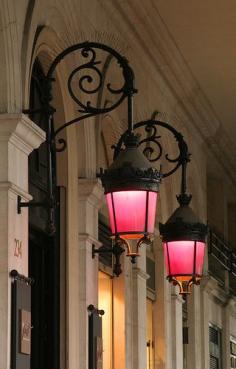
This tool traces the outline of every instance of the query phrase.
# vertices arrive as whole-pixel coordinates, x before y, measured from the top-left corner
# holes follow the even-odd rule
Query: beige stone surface
[[[208,79],[207,67],[214,65],[216,72],[223,58],[209,58],[204,64],[203,50],[211,51],[205,46],[195,59],[196,51],[189,47],[193,37],[184,30],[191,28],[191,32],[195,31],[189,12],[202,6],[199,2],[184,4],[184,13],[172,11],[180,2],[161,1],[73,0],[41,0],[34,2],[28,1],[1,0],[0,35],[1,48],[0,61],[0,139],[0,325],[0,369],[9,369],[10,335],[10,280],[7,272],[13,268],[27,275],[27,259],[28,225],[27,210],[23,208],[21,216],[16,214],[16,200],[18,193],[28,202],[28,155],[46,137],[21,111],[29,106],[30,81],[33,62],[37,56],[46,71],[57,54],[70,45],[87,40],[103,42],[113,47],[128,58],[135,71],[136,85],[139,91],[134,100],[135,121],[146,119],[156,110],[161,112],[159,119],[170,122],[183,133],[192,154],[188,172],[188,191],[193,194],[192,206],[202,221],[211,221],[226,237],[233,241],[234,207],[236,203],[235,187],[236,177],[234,137],[229,137],[220,119],[228,118],[232,124],[234,102],[233,93],[229,100],[212,73]],[[88,367],[88,343],[87,306],[92,303],[97,305],[97,258],[91,259],[91,248],[93,243],[98,246],[98,211],[104,204],[101,185],[96,176],[100,166],[108,166],[112,159],[112,146],[126,127],[126,105],[113,112],[66,129],[62,136],[67,139],[68,148],[66,153],[58,154],[58,184],[64,185],[67,194],[65,236],[65,317],[65,338],[61,349],[64,356],[63,369],[84,369]],[[227,326],[224,344],[226,348],[229,332],[236,336],[234,300],[227,302],[229,297],[213,278],[205,277],[200,288],[196,287],[189,303],[189,312],[191,339],[187,354],[191,369],[209,369],[208,323],[212,322],[220,327]],[[182,369],[182,318],[181,301],[166,280],[160,238],[155,243],[157,297],[154,305],[155,357],[155,369]],[[146,297],[145,250],[137,268],[133,269],[125,257],[123,283],[125,299],[125,355],[126,369],[146,369],[145,321]],[[57,69],[53,103],[57,110],[54,123],[57,128],[78,115],[77,109],[66,92],[69,69],[77,65],[78,59],[74,56],[68,60],[61,62]],[[164,180],[161,186],[158,213],[158,220],[165,221],[177,205],[175,197],[180,187],[180,173]],[[214,14],[219,14],[210,0],[206,0],[207,11],[202,20],[201,33],[196,41],[201,43],[208,18],[215,23]],[[169,154],[174,155],[176,151],[171,137],[163,134],[162,141]],[[23,259],[14,257],[14,239],[22,241]],[[225,74],[221,70],[220,79],[224,84],[230,83],[233,72],[231,63]],[[230,23],[220,35],[224,36],[234,24]],[[176,43],[179,39],[184,45],[180,51]],[[180,30],[176,22],[185,19]],[[214,40],[215,35],[207,36],[208,42]],[[224,44],[224,52],[229,53],[228,44]],[[194,21],[198,25],[199,17],[195,16]],[[114,81],[118,79],[118,74],[113,74]],[[218,106],[222,106],[218,119]],[[155,237],[158,238],[158,221]],[[224,18],[228,8],[224,6]],[[224,57],[224,66],[229,62]],[[212,89],[212,80],[217,88]],[[234,90],[235,82],[229,91]]]

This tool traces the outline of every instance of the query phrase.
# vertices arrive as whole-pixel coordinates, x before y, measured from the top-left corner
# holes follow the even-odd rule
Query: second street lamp
[[[170,217],[165,224],[160,224],[159,227],[163,243],[165,260],[168,280],[174,284],[179,286],[181,295],[185,296],[190,293],[192,284],[199,284],[202,276],[205,250],[206,246],[206,239],[208,228],[205,224],[201,223],[189,205],[191,201],[192,196],[186,193],[186,174],[187,160],[182,166],[182,171],[181,192],[177,199],[179,203],[179,206]]]

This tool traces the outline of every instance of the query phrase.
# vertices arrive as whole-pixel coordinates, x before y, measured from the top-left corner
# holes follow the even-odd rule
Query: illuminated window
[[[147,302],[146,309],[147,313],[146,326],[147,348],[147,369],[154,369],[154,343],[153,324],[153,302],[152,300],[147,298]]]
[[[99,271],[98,295],[99,301],[98,305],[100,309],[104,309],[105,313],[102,318],[102,327],[103,349],[103,369],[113,369],[113,338],[112,330],[113,326],[113,313],[112,290],[112,281],[111,277],[107,274]]]
[[[102,318],[103,353],[103,369],[125,369],[125,310],[124,297],[125,293],[124,288],[124,273],[119,278],[113,277],[113,261],[110,254],[99,255],[99,270],[98,289],[98,307],[106,312],[105,313]],[[109,228],[106,224],[106,220],[100,217],[99,222],[99,240],[103,246],[110,248],[112,244],[110,237],[110,232]]]

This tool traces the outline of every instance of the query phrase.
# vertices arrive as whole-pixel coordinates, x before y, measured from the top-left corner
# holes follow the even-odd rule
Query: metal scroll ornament
[[[175,165],[169,170],[165,171],[161,170],[161,177],[164,178],[169,176],[175,172],[181,165],[185,164],[190,161],[190,154],[188,151],[188,147],[184,139],[182,134],[169,124],[155,119],[158,113],[154,112],[149,120],[143,121],[136,123],[133,127],[134,131],[144,127],[146,133],[146,137],[144,138],[141,137],[139,141],[139,147],[144,147],[143,152],[150,162],[155,162],[159,160],[164,156],[165,160],[169,163]],[[171,158],[168,153],[164,155],[164,152],[161,141],[160,142],[161,136],[158,132],[158,128],[163,128],[169,131],[173,135],[178,147],[178,153],[175,158]],[[115,159],[123,148],[124,143],[126,139],[129,134],[128,130],[122,134],[117,144],[112,146],[114,150],[114,154],[113,159]]]
[[[91,42],[85,42],[68,48],[55,59],[48,72],[47,79],[53,82],[53,75],[58,63],[68,55],[75,51],[80,54],[79,57],[83,62],[70,73],[67,84],[69,93],[72,99],[78,107],[79,116],[74,119],[66,123],[56,130],[54,134],[54,138],[66,127],[83,119],[112,111],[121,104],[126,97],[131,95],[137,91],[134,88],[134,75],[132,70],[128,63],[127,59],[108,46],[99,43]],[[107,81],[109,68],[111,68],[111,63],[120,70],[121,80],[119,88],[113,86],[111,82]],[[112,100],[109,104],[103,105],[97,104],[99,94],[108,94],[113,96]],[[100,58],[101,50],[104,51],[103,56],[103,62]]]

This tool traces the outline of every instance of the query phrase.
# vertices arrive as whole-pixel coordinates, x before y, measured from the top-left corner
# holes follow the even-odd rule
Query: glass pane
[[[174,241],[170,242],[164,243],[164,250],[166,266],[169,275],[192,275],[194,271],[194,249],[195,241]],[[196,273],[201,275],[203,266],[205,245],[203,242],[197,242],[196,259]]]
[[[112,233],[115,233],[115,223],[116,221],[117,232],[124,235],[132,232],[142,233],[145,229],[146,200],[147,191],[120,191],[118,192],[113,192],[112,195],[108,194],[106,195],[108,206],[109,212],[109,216],[111,220],[110,226],[111,224]],[[115,222],[114,222],[112,203],[111,203],[113,195],[114,210],[115,212]]]
[[[155,221],[156,213],[156,209],[158,193],[154,192],[149,192],[149,197],[148,214],[148,231],[149,233],[153,233],[154,231]]]

